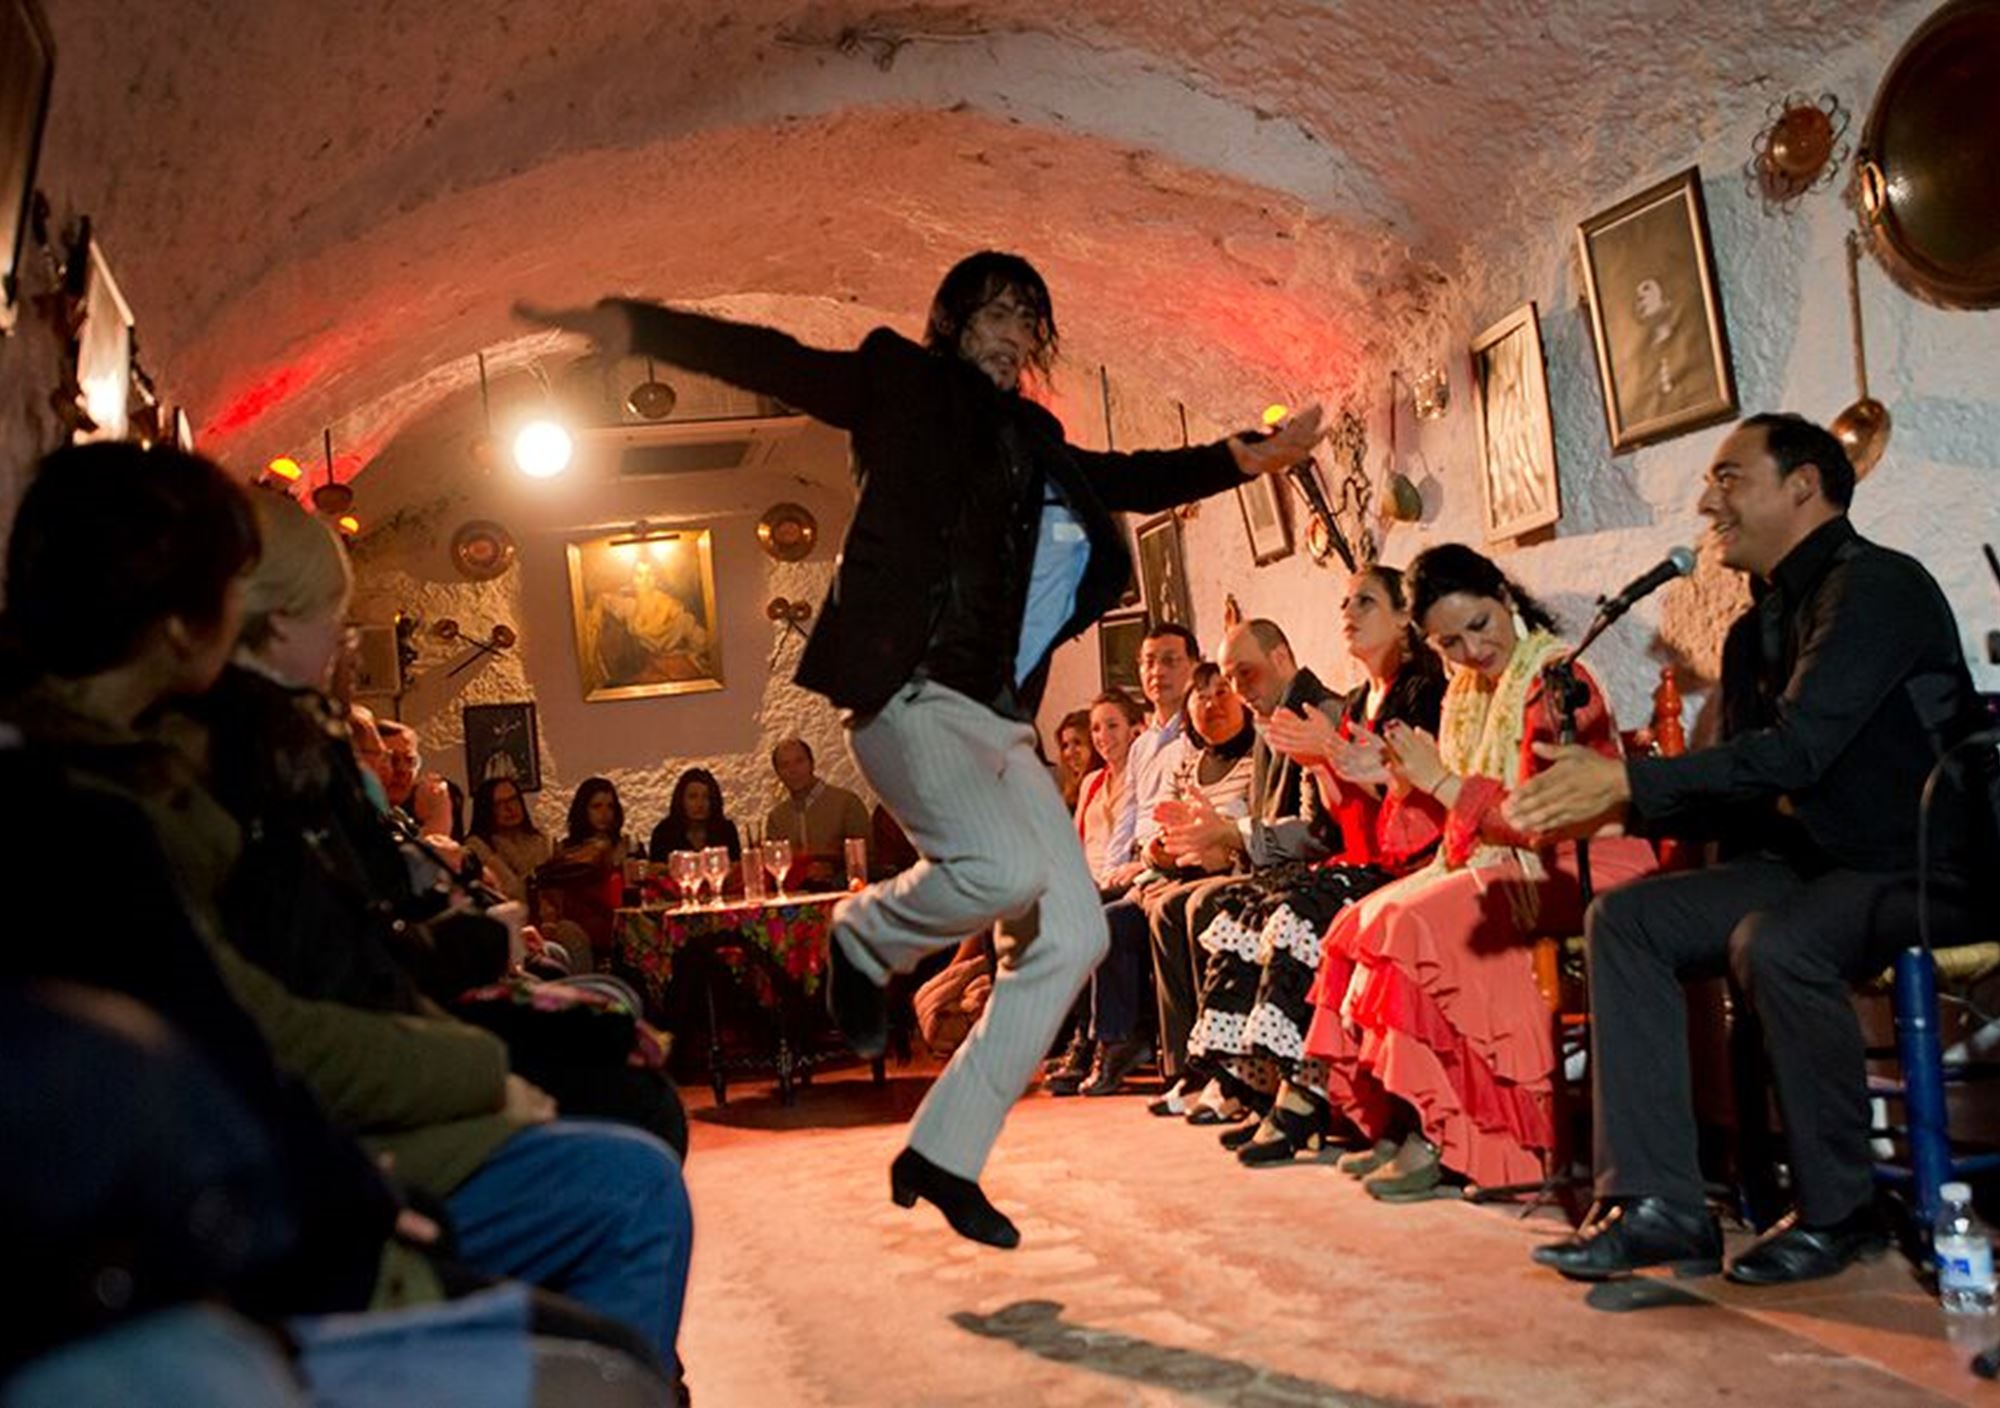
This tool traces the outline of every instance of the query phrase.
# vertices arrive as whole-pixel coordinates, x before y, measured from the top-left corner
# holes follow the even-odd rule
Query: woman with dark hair
[[[1326,813],[1338,824],[1335,852],[1322,862],[1274,866],[1228,898],[1198,940],[1208,953],[1190,1046],[1229,1094],[1266,1114],[1262,1122],[1229,1130],[1221,1139],[1247,1164],[1279,1163],[1331,1136],[1334,1125],[1318,1063],[1302,1062],[1304,1035],[1314,1011],[1308,997],[1327,926],[1348,904],[1423,862],[1438,839],[1442,817],[1434,803],[1394,792],[1384,765],[1381,730],[1394,722],[1435,730],[1445,683],[1441,663],[1414,630],[1399,570],[1375,563],[1354,577],[1341,606],[1342,636],[1367,678],[1340,703],[1337,725],[1315,710],[1278,710],[1266,729],[1268,743],[1309,769]]]
[[[615,786],[608,778],[592,776],[579,785],[568,811],[565,836],[557,849],[560,858],[615,869],[620,869],[633,848],[624,833],[624,809]]]
[[[676,780],[667,816],[655,827],[649,839],[648,856],[652,861],[665,861],[676,850],[701,850],[710,846],[725,845],[733,862],[741,860],[742,848],[738,827],[726,816],[722,790],[714,774],[703,768],[688,768]]]
[[[1074,813],[1078,804],[1080,791],[1085,777],[1105,765],[1091,739],[1091,709],[1077,709],[1063,716],[1056,729],[1056,747],[1059,783],[1066,806]]]
[[[1547,765],[1534,749],[1559,737],[1558,711],[1543,689],[1543,671],[1567,652],[1548,611],[1488,559],[1463,545],[1441,545],[1418,555],[1407,575],[1412,617],[1450,667],[1438,734],[1397,721],[1385,725],[1383,763],[1392,787],[1443,812],[1443,839],[1432,861],[1343,910],[1327,935],[1312,996],[1318,1008],[1306,1037],[1305,1053],[1328,1063],[1328,1095],[1375,1144],[1341,1162],[1380,1201],[1412,1201],[1445,1194],[1452,1179],[1494,1185],[1538,1181],[1553,1135],[1549,1099],[1555,1060],[1547,1009],[1534,977],[1532,943],[1537,936],[1573,932],[1582,922],[1574,843],[1541,848],[1506,824],[1501,809],[1510,789]],[[1608,834],[1591,845],[1592,877],[1600,893],[1654,869],[1652,849],[1636,838]],[[1617,727],[1597,682],[1578,667],[1587,696],[1578,712],[1578,742],[1610,757],[1621,751]]]
[[[537,828],[518,783],[512,777],[490,777],[481,781],[474,790],[466,843],[467,850],[478,857],[492,875],[497,888],[510,899],[525,900],[528,876],[553,856],[552,841]]]

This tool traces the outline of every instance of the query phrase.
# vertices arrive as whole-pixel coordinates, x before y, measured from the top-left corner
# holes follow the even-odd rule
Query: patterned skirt
[[[1394,878],[1375,866],[1325,866],[1294,863],[1271,869],[1233,888],[1197,940],[1206,954],[1197,1019],[1190,1040],[1190,1050],[1213,1066],[1229,1068],[1251,1085],[1268,1090],[1297,1067],[1314,1010],[1309,993],[1319,965],[1322,940],[1335,917],[1348,905]]]

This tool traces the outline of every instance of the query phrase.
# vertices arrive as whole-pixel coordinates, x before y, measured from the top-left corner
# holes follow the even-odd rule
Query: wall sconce
[[[1410,391],[1413,414],[1419,421],[1431,421],[1441,419],[1447,414],[1450,403],[1450,385],[1447,370],[1440,364],[1434,364],[1413,380],[1404,382]]]
[[[477,661],[482,654],[498,654],[514,646],[519,638],[513,628],[505,623],[496,623],[491,629],[486,639],[482,640],[466,635],[457,621],[452,618],[441,618],[432,628],[433,635],[443,641],[450,643],[462,641],[473,648],[475,653],[446,672],[448,677],[455,676]]]
[[[805,636],[804,623],[814,615],[814,608],[811,603],[802,599],[791,600],[779,595],[768,602],[766,608],[767,619],[784,627],[783,634],[795,633]]]

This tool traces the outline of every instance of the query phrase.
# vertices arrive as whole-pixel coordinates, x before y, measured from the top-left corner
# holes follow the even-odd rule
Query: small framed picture
[[[1099,619],[1098,626],[1101,690],[1123,689],[1137,698],[1142,695],[1139,667],[1140,652],[1150,621],[1144,610],[1113,612]]]
[[[512,779],[523,792],[540,791],[541,785],[535,704],[528,702],[466,706],[462,709],[467,789],[476,789],[483,781],[499,778]]]
[[[1543,348],[1535,304],[1531,300],[1479,334],[1472,343],[1471,358],[1481,451],[1486,540],[1501,541],[1557,522],[1561,512],[1556,460]]]
[[[36,0],[0,0],[0,220],[4,220],[4,249],[0,249],[0,332],[11,328],[21,291],[20,273],[28,238],[39,153],[52,90],[55,52],[50,30]]]
[[[1286,498],[1275,475],[1262,474],[1236,487],[1235,492],[1256,566],[1263,566],[1291,555],[1294,550],[1291,526],[1288,519]]]
[[[101,245],[93,238],[87,244],[88,269],[85,283],[83,320],[76,342],[76,375],[79,403],[89,423],[79,426],[74,437],[76,443],[126,439],[132,429],[134,320],[132,312],[114,277]]]
[[[1615,454],[1728,419],[1737,413],[1737,396],[1698,168],[1691,168],[1581,223],[1578,236],[1609,437]]]
[[[357,698],[392,697],[401,693],[403,688],[401,659],[394,625],[372,625],[353,628],[351,693]]]
[[[1140,524],[1136,533],[1139,570],[1145,608],[1154,621],[1181,624],[1193,629],[1193,614],[1185,569],[1180,518],[1169,511]]]

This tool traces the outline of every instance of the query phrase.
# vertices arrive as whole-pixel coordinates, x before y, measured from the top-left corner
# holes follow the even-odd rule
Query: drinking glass
[[[775,839],[764,842],[763,855],[765,866],[772,878],[777,897],[782,900],[785,895],[785,881],[792,864],[792,843],[787,839]]]
[[[731,869],[730,858],[726,846],[706,847],[701,854],[702,869],[705,877],[710,883],[714,891],[715,902],[719,907],[723,902],[726,881]]]
[[[844,841],[844,857],[847,886],[850,892],[858,892],[866,887],[868,880],[868,840],[862,837],[847,837]]]
[[[680,896],[682,909],[698,906],[701,869],[698,853],[687,850],[675,850],[669,857],[669,874]]]

